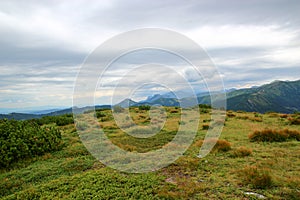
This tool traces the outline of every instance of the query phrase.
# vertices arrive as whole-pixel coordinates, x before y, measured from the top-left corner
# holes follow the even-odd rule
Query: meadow
[[[55,139],[57,148],[49,148],[42,153],[28,154],[0,167],[0,199],[7,199],[257,199],[261,198],[272,199],[300,199],[300,114],[283,114],[271,112],[264,114],[239,111],[227,111],[225,123],[221,136],[210,154],[203,158],[197,157],[211,120],[211,109],[206,106],[201,106],[197,134],[192,144],[184,154],[172,164],[157,171],[146,173],[131,173],[121,172],[107,167],[92,156],[82,143],[70,115],[44,118],[31,121],[39,126],[42,131],[52,130],[49,134],[60,132],[59,140]],[[177,107],[165,107],[166,113],[166,120],[162,127],[157,128],[158,132],[155,136],[148,138],[136,138],[124,132],[124,128],[134,134],[145,134],[150,133],[148,129],[134,129],[132,123],[124,123],[120,129],[114,120],[111,109],[96,110],[96,116],[107,137],[116,145],[127,151],[138,152],[146,152],[160,148],[174,138],[179,127],[185,124],[181,119],[182,109]],[[148,107],[133,107],[128,109],[134,123],[146,126],[152,122]],[[78,127],[86,128],[87,124],[82,124]],[[9,152],[9,147],[6,151],[2,149],[2,154]],[[1,120],[0,125],[8,122]]]

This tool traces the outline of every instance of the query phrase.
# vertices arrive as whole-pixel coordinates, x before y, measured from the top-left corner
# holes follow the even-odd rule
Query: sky
[[[36,1],[32,0],[12,0],[0,2],[0,113],[59,107],[71,107],[75,81],[81,67],[88,55],[100,45],[112,37],[127,31],[143,28],[158,28],[171,30],[182,34],[191,39],[204,48],[218,70],[223,80],[225,88],[242,88],[265,84],[275,80],[298,80],[300,72],[300,2],[296,0],[251,0],[247,1],[231,0],[222,1],[210,0],[168,0],[162,1],[130,0],[103,0],[99,1],[67,0]],[[99,103],[105,104],[113,92],[108,88],[105,92],[101,93]],[[112,75],[107,81],[116,81]],[[124,73],[127,65],[123,63],[122,68]],[[192,78],[193,73],[185,73]],[[152,86],[153,92],[158,87]],[[138,97],[143,99],[143,94]]]

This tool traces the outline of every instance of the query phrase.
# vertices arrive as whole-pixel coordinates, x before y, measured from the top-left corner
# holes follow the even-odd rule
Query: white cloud
[[[215,26],[204,26],[187,32],[187,36],[188,36],[206,48],[210,48],[237,47],[275,47],[292,44],[298,34],[294,31],[282,30],[281,31],[280,26],[269,25],[271,26],[239,25],[223,25],[219,26],[213,25]]]
[[[225,81],[225,86],[229,87],[251,85],[257,83],[264,83],[274,78],[293,79],[300,76],[297,68],[300,64],[299,46],[300,42],[299,5],[298,1],[253,1],[249,2],[232,0],[215,3],[215,1],[146,1],[122,1],[116,0],[86,1],[82,0],[42,1],[16,1],[0,1],[0,99],[2,107],[23,107],[56,104],[70,105],[73,88],[73,83],[80,64],[84,57],[104,41],[117,34],[133,29],[147,27],[157,27],[171,29],[179,32],[189,37],[205,48],[218,67]],[[104,81],[108,88],[114,85],[134,64],[143,63],[139,61],[128,64],[124,59],[122,65],[106,74]],[[161,72],[150,74],[161,78],[168,77],[170,84],[181,86],[170,73]],[[155,58],[163,63],[176,65],[177,61],[163,55]],[[98,96],[105,102],[111,95],[113,90],[107,90]],[[196,77],[188,71],[187,77],[197,85]],[[141,79],[132,77],[133,82],[128,80],[127,84],[140,83]],[[149,91],[156,92],[155,88],[149,88]],[[150,55],[149,60],[153,59]],[[143,76],[142,72],[139,76]]]

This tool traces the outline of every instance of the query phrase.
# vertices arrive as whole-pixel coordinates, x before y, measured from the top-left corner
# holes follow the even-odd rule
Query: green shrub
[[[151,108],[151,106],[149,105],[141,105],[137,108],[139,108],[139,110],[150,110]]]
[[[35,120],[37,124],[42,125],[54,123],[59,126],[64,126],[69,124],[73,124],[74,123],[73,116],[72,114],[64,114],[66,115],[54,116],[45,116],[39,119],[35,119],[34,122]]]
[[[204,130],[208,130],[209,129],[209,125],[208,124],[204,124],[203,126],[202,124],[202,129]]]
[[[205,108],[201,108],[200,111],[200,113],[209,113],[210,111],[209,110]]]
[[[198,104],[199,108],[211,109],[212,108],[211,105],[203,104],[199,104],[199,106]]]
[[[99,111],[96,111],[96,117],[99,118],[107,116],[103,113],[104,112]]]
[[[0,154],[0,168],[7,167],[11,165],[12,163],[24,158],[33,157],[37,155],[41,155],[45,153],[57,150],[61,148],[61,134],[59,130],[55,128],[51,127],[47,127],[41,128],[36,122],[32,121],[0,120],[0,147],[1,145]]]

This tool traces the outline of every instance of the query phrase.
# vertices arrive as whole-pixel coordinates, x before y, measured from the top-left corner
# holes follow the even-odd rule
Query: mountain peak
[[[136,102],[131,99],[127,98],[125,99],[114,106],[119,106],[124,108],[128,108],[128,107],[132,106],[138,102]]]

